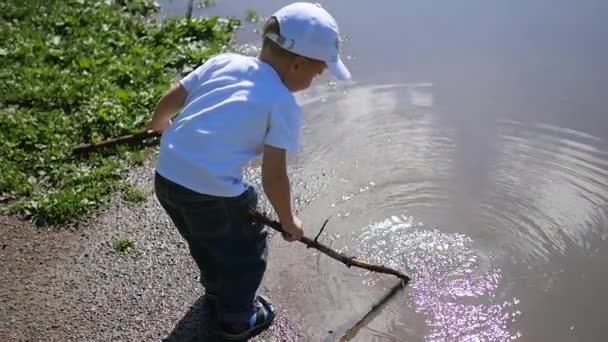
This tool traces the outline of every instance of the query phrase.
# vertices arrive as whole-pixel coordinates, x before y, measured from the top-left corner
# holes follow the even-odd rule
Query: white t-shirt
[[[294,96],[285,86],[273,68],[257,58],[228,53],[214,57],[182,79],[181,84],[188,92],[188,96],[180,114],[175,118],[173,124],[162,135],[157,165],[157,172],[170,180],[194,191],[210,195],[230,197],[239,195],[246,189],[243,180],[243,168],[262,153],[264,145],[270,145],[292,153],[300,151],[301,118],[302,114]]]

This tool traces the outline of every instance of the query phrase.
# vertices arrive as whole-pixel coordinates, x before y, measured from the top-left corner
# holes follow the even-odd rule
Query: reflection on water
[[[378,263],[390,265],[398,269],[407,268],[414,280],[411,286],[410,294],[416,311],[426,316],[426,321],[431,330],[425,339],[429,341],[457,340],[462,341],[502,341],[513,340],[521,335],[512,332],[511,325],[520,313],[516,307],[517,299],[493,301],[502,278],[502,272],[492,265],[492,258],[472,248],[472,240],[462,234],[448,234],[435,230],[425,230],[422,226],[414,224],[412,217],[393,217],[368,226],[358,233],[357,255],[362,255]]]

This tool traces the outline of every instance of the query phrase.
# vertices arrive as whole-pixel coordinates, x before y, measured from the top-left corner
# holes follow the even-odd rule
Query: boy
[[[310,86],[313,79],[328,69],[339,80],[349,80],[350,73],[339,58],[339,32],[334,18],[319,5],[308,3],[294,3],[279,10],[265,23],[263,45],[258,58],[226,53],[212,58],[182,79],[162,96],[146,129],[163,132],[156,169],[155,182],[156,196],[183,238],[188,242],[190,253],[200,269],[206,300],[217,308],[221,337],[230,340],[247,339],[269,326],[276,315],[275,309],[265,297],[255,295],[266,269],[267,247],[267,233],[262,225],[247,217],[248,210],[257,207],[257,196],[254,188],[243,182],[243,168],[262,153],[262,181],[263,189],[275,211],[285,232],[284,240],[295,241],[303,237],[302,222],[292,211],[289,180],[286,170],[286,153],[300,150],[301,111],[293,94]],[[173,123],[170,118],[179,111]]]

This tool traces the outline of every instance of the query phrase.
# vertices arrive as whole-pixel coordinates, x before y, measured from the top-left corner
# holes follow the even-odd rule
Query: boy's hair
[[[262,51],[266,51],[275,56],[286,58],[292,58],[300,55],[298,55],[280,47],[280,46],[265,36],[266,34],[271,33],[275,34],[280,35],[280,27],[278,22],[275,17],[270,17],[264,25],[263,30],[263,34]]]

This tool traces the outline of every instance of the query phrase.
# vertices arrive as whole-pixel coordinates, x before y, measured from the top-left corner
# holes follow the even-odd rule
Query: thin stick
[[[394,275],[402,280],[404,286],[410,281],[410,277],[407,275],[397,270],[381,265],[372,264],[359,260],[354,257],[347,256],[332,249],[318,242],[303,236],[299,241],[310,248],[314,248],[334,259],[343,263],[348,267],[354,266],[360,268],[366,269],[373,272],[388,274]],[[284,232],[280,223],[269,218],[263,214],[257,211],[252,211],[251,214],[256,220],[284,234]]]
[[[364,316],[354,325],[340,338],[340,342],[351,341],[358,333],[360,329],[368,325],[380,312],[382,308],[386,305],[388,301],[398,293],[405,285],[404,281],[400,281],[392,287],[389,292],[384,295],[379,301],[374,304],[368,313]]]
[[[348,267],[354,266],[378,273],[382,273],[394,275],[404,281],[404,285],[411,280],[409,276],[397,270],[381,265],[371,264],[361,260],[339,253],[328,247],[318,242],[317,239],[328,221],[326,221],[323,227],[315,239],[313,240],[304,236],[299,240],[310,248],[314,248],[334,259],[343,263]],[[97,144],[83,144],[78,146],[73,149],[73,154],[78,154],[85,153],[99,149],[127,143],[138,143],[150,138],[158,138],[163,133],[152,131],[144,131],[142,132],[107,140]],[[280,223],[272,220],[259,212],[256,211],[251,213],[255,218],[264,224],[278,231],[284,233]]]
[[[330,217],[326,219],[317,235],[315,236],[314,241],[317,242],[318,240],[318,239],[324,230],[331,217],[330,215]]]
[[[160,137],[162,133],[153,131],[144,131],[137,133],[123,136],[103,141],[99,143],[95,144],[92,143],[88,144],[82,144],[77,146],[72,150],[73,154],[82,154],[97,150],[103,148],[115,146],[120,144],[139,143],[147,139]]]

